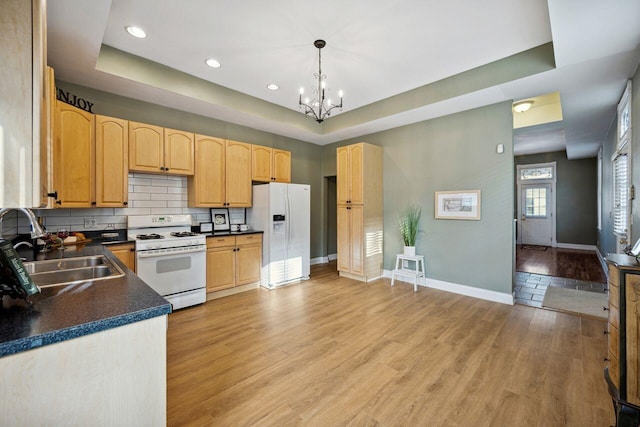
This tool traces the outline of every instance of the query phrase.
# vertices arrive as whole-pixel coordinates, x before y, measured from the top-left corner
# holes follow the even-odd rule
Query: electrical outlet
[[[93,228],[97,227],[97,220],[94,218],[85,218],[84,221],[84,227],[85,229],[89,228]]]

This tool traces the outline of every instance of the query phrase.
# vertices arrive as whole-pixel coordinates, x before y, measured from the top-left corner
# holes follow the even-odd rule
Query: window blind
[[[614,162],[614,214],[613,223],[614,233],[621,235],[626,235],[627,231],[628,215],[628,156],[625,154],[617,156]]]

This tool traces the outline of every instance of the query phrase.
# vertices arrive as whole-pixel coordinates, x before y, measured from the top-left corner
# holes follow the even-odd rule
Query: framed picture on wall
[[[229,213],[227,208],[210,208],[211,216],[211,221],[213,224],[213,228],[214,232],[217,231],[229,231],[230,229]]]
[[[435,219],[481,220],[481,190],[469,190],[467,191],[435,191]]]

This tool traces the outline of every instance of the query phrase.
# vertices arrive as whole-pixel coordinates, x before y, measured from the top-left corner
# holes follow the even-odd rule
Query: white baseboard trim
[[[557,246],[558,248],[567,249],[585,250],[588,251],[596,251],[597,253],[598,249],[597,246],[593,245],[576,244],[568,243],[558,243]]]
[[[472,297],[485,300],[501,303],[509,305],[514,305],[514,297],[513,293],[505,293],[488,290],[439,280],[430,278],[418,278],[418,285]],[[391,270],[384,270],[384,277],[391,278]],[[413,284],[409,281],[403,280],[397,277],[395,280]]]
[[[321,264],[329,262],[329,261],[328,257],[318,257],[314,258],[311,258],[310,261],[310,265]]]
[[[334,254],[329,254],[327,257],[329,261],[332,261],[337,260],[337,253],[332,253]]]

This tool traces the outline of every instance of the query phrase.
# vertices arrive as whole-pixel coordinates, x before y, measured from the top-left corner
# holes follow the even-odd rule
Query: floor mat
[[[561,311],[579,314],[583,314],[600,318],[607,319],[607,312],[602,308],[608,306],[608,294],[595,292],[583,291],[553,286],[549,286],[546,290],[542,305],[543,307]]]
[[[525,250],[533,250],[542,251],[546,251],[548,247],[546,246],[527,245],[522,245],[522,249]]]

